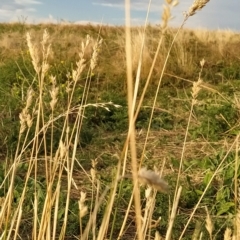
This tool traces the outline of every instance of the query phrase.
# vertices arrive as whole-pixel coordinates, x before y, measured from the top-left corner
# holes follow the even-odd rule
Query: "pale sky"
[[[93,24],[100,23],[112,25],[123,25],[125,20],[124,4],[124,0],[0,0],[0,22],[7,22],[26,21],[32,23],[50,22],[55,23],[59,23],[63,21],[74,23],[91,23]],[[240,31],[240,0],[210,0],[206,6],[199,12],[188,20],[185,27],[192,28],[227,29],[237,30]],[[147,0],[131,0],[131,17],[133,25],[142,25],[145,20],[147,8],[149,1]],[[176,27],[180,25],[183,19],[183,12],[188,10],[194,0],[179,0],[179,5],[173,8],[172,13],[173,18],[171,24]],[[162,7],[164,3],[164,0],[152,0],[152,4],[149,18],[149,22],[153,24],[161,24],[161,19]]]

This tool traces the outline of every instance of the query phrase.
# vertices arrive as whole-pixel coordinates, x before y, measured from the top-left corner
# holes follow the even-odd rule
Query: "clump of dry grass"
[[[59,239],[64,239],[66,232],[70,199],[70,195],[72,186],[77,187],[74,180],[73,171],[76,158],[76,152],[80,130],[83,122],[85,108],[89,106],[102,107],[109,111],[108,105],[115,105],[111,103],[87,103],[89,89],[92,75],[98,63],[98,55],[101,47],[102,39],[97,40],[93,45],[91,62],[89,61],[89,69],[82,97],[83,101],[80,105],[72,106],[72,100],[75,93],[75,90],[83,72],[87,67],[84,54],[91,40],[89,36],[83,44],[79,55],[79,61],[76,62],[76,67],[70,74],[69,81],[65,90],[68,96],[68,104],[65,113],[56,116],[55,112],[58,111],[59,87],[56,76],[49,75],[50,82],[46,81],[48,71],[50,67],[48,61],[51,51],[50,37],[46,29],[43,35],[40,50],[34,42],[31,35],[27,32],[27,42],[34,69],[37,77],[32,80],[37,83],[37,88],[29,87],[26,98],[26,104],[19,116],[20,120],[19,140],[18,145],[13,163],[1,186],[2,188],[9,180],[9,186],[5,196],[1,204],[0,221],[0,229],[5,229],[5,231],[1,231],[1,238],[14,239],[21,235],[20,226],[22,222],[24,204],[27,198],[28,184],[32,177],[35,183],[34,192],[32,224],[32,229],[29,229],[29,236],[31,235],[33,239],[55,239],[59,234]],[[31,145],[30,158],[23,189],[16,207],[13,207],[13,192],[16,185],[15,178],[18,173],[18,166],[23,157],[24,151]],[[39,170],[40,166],[39,158],[43,156],[44,161],[46,183],[42,186],[46,191],[42,210],[39,204],[38,184],[39,174],[45,174]],[[61,183],[64,171],[66,171],[66,200],[63,217],[63,222],[61,226],[57,219],[58,219],[60,199],[61,192],[64,188]],[[53,143],[55,137],[54,124],[59,118],[63,118],[62,134],[59,141],[59,145],[56,150]],[[80,221],[87,214],[86,195],[82,190],[79,200],[79,217]],[[71,127],[68,118],[72,111],[77,112],[77,119]],[[46,137],[49,133],[51,141],[50,154],[47,149]],[[93,223],[96,224],[96,212],[104,198],[102,198],[99,202],[94,214]],[[49,109],[50,115],[47,121],[44,115]],[[29,135],[30,131],[34,131],[34,137],[29,140]],[[46,94],[48,94],[49,104],[45,104]],[[42,147],[44,151],[43,155],[39,150]],[[44,89],[51,89],[46,93]],[[83,233],[82,227],[80,227],[81,233]],[[43,137],[39,138],[41,133]],[[94,196],[92,196],[92,201],[94,200]],[[51,84],[50,88],[47,84]]]

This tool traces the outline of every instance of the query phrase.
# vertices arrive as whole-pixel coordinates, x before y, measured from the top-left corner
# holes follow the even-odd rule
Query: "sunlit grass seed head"
[[[192,5],[189,9],[187,13],[187,16],[192,16],[198,11],[202,9],[209,1],[210,0],[195,0]]]
[[[212,239],[212,235],[214,227],[212,221],[212,220],[208,211],[207,206],[206,208],[207,217],[206,220],[206,225],[205,226],[209,234],[211,239]]]
[[[20,124],[20,134],[21,134],[25,131],[26,127],[30,128],[32,125],[32,117],[29,112],[29,109],[31,105],[32,105],[34,92],[32,88],[29,88],[27,94],[26,101],[26,105],[23,109],[21,113],[19,114]]]
[[[97,64],[98,58],[98,57],[102,43],[103,39],[99,39],[95,44],[93,48],[93,52],[91,60],[90,67],[92,71],[94,70]]]
[[[80,214],[80,218],[84,217],[88,212],[88,208],[85,204],[86,198],[86,193],[81,191],[80,194],[80,198],[78,202],[79,206]]]
[[[201,69],[198,80],[195,82],[193,82],[192,93],[193,102],[194,104],[198,101],[196,99],[202,87],[201,86],[203,82],[203,80],[201,78],[201,74],[203,67],[205,63],[205,60],[203,59],[200,61]]]
[[[29,32],[26,34],[26,38],[29,51],[30,55],[32,59],[32,63],[35,71],[37,72],[35,73],[39,73],[40,71],[40,67],[39,65],[40,61],[37,48],[32,42],[31,34]]]
[[[67,148],[65,144],[64,145],[63,141],[60,141],[59,147],[60,151],[60,157],[62,160],[65,156],[67,152]]]
[[[197,81],[193,83],[192,91],[192,95],[193,99],[196,99],[201,89],[201,85],[203,81],[203,80],[199,78],[198,81]]]
[[[53,110],[58,100],[59,87],[56,86],[56,77],[54,76],[50,76],[50,80],[52,83],[52,89],[50,90],[50,94],[51,98],[50,105],[51,109]]]
[[[178,5],[178,0],[166,0],[166,4],[164,5],[163,6],[162,22],[161,25],[162,29],[166,29],[168,25],[168,23],[172,18],[171,12],[171,8],[177,5]]]
[[[232,240],[232,230],[230,228],[226,228],[226,229],[224,233],[224,240]]]

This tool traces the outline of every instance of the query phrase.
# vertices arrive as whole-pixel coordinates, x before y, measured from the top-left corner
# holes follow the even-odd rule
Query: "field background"
[[[134,205],[129,204],[133,189],[133,184],[130,178],[124,178],[117,187],[117,200],[109,210],[109,196],[105,194],[105,188],[111,185],[118,171],[118,165],[121,161],[129,126],[128,119],[127,87],[125,45],[125,27],[98,26],[52,25],[31,25],[17,23],[15,24],[0,24],[0,179],[1,186],[0,193],[2,208],[0,226],[1,239],[7,239],[8,228],[13,229],[8,239],[48,239],[52,230],[47,230],[43,238],[36,238],[37,229],[45,229],[41,213],[46,205],[46,196],[50,195],[59,200],[46,219],[56,225],[56,235],[49,239],[75,239],[81,235],[89,222],[89,213],[81,215],[81,203],[85,203],[91,213],[100,202],[92,229],[89,233],[88,239],[95,239],[102,225],[106,211],[110,211],[110,225],[104,233],[105,239],[117,239],[128,207],[128,219],[120,239],[134,239],[136,230]],[[160,77],[169,48],[177,29],[168,28],[164,33],[163,41],[155,64],[147,91],[136,120],[136,148],[137,158],[141,165],[150,169],[161,170],[162,176],[169,185],[168,193],[155,192],[152,213],[147,236],[151,239],[160,239],[166,236],[177,183],[182,189],[172,233],[172,239],[178,239],[199,199],[203,196],[182,239],[222,239],[226,231],[240,232],[236,224],[239,219],[239,176],[238,143],[240,108],[240,34],[229,30],[212,31],[203,29],[185,29],[180,32],[171,50],[155,105],[152,105]],[[36,138],[35,132],[29,128],[25,138],[19,135],[20,123],[19,116],[26,105],[29,87],[34,88],[33,104],[39,96],[36,89],[40,89],[36,80],[40,75],[36,74],[26,37],[28,31],[42,55],[42,37],[46,28],[51,46],[47,61],[49,65],[48,71],[44,74],[45,84],[41,90],[42,98],[41,107],[43,111],[41,124],[49,122],[49,130],[39,131],[37,154],[32,154],[34,145],[30,140]],[[145,37],[139,88],[139,94],[143,91],[162,32],[159,26],[148,25],[144,35],[142,26],[131,28],[132,64],[134,77],[136,76],[142,42]],[[62,137],[64,120],[58,116],[66,115],[68,127],[73,130],[79,114],[73,106],[85,105],[76,141],[68,142],[68,152],[75,151],[74,163],[63,162],[61,171],[56,171],[54,186],[51,195],[47,190],[52,175],[48,171],[51,165],[54,173],[54,163],[47,163],[57,153]],[[92,38],[84,53],[86,64],[92,64],[94,45],[98,43],[96,66],[90,71],[85,67],[75,87],[74,94],[71,100],[71,110],[64,114],[69,105],[69,96],[66,90],[71,79],[72,70],[76,68],[76,63],[82,50],[82,43],[86,42],[88,34]],[[142,213],[146,210],[148,201],[144,185],[140,190]],[[58,86],[58,96],[54,111],[49,106],[52,95],[48,93]],[[193,83],[203,79],[197,98],[197,102],[193,104]],[[124,170],[126,175],[131,173],[131,155],[126,151]],[[21,202],[21,220],[13,214]],[[8,195],[9,208],[3,204],[7,198],[7,192],[12,187],[12,196]],[[180,158],[183,164],[179,175]],[[10,219],[17,223],[12,228]],[[202,68],[200,62],[204,58],[205,62]],[[154,114],[149,126],[150,114]],[[72,176],[68,171],[72,166]],[[33,210],[38,206],[38,214]],[[37,119],[39,112],[32,119]],[[52,76],[57,77],[54,83]],[[86,200],[82,195],[86,192]],[[9,219],[8,225],[4,219]],[[19,233],[16,237],[14,230]],[[25,197],[21,200],[23,192]],[[137,101],[141,98],[138,94]]]

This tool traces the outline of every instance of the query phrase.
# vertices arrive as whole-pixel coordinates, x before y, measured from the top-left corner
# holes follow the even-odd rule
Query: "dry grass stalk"
[[[136,145],[135,128],[134,113],[136,102],[134,98],[134,87],[132,68],[132,59],[131,36],[131,32],[130,25],[131,27],[130,6],[130,0],[125,0],[125,34],[126,38],[125,43],[126,63],[127,85],[127,91],[128,113],[129,124],[128,131],[128,136],[126,140],[126,146],[123,151],[126,151],[130,146],[131,161],[132,175],[134,183],[136,183],[133,190],[134,200],[135,211],[135,215],[137,231],[137,236],[138,240],[143,240],[142,232],[141,231],[142,227],[141,218],[141,211],[140,194],[138,184],[138,180],[137,176],[138,172],[138,167],[137,156]]]
[[[177,193],[174,199],[173,206],[172,204],[172,209],[170,217],[168,224],[168,227],[165,240],[170,240],[171,238],[172,230],[175,218],[177,213],[178,205],[180,198],[182,189],[181,185],[178,189]]]

